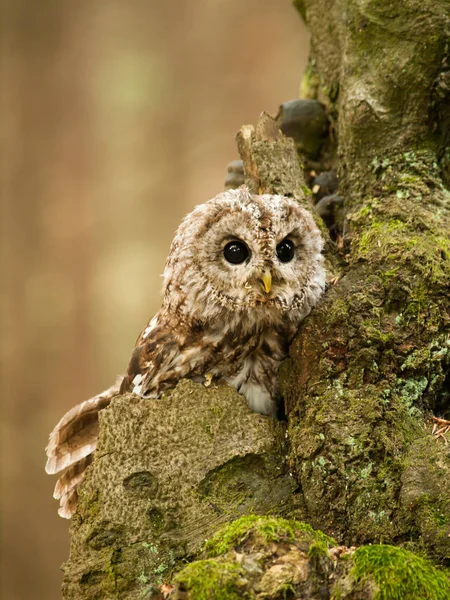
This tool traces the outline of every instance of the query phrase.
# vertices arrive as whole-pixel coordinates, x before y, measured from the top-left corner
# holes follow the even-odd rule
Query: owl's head
[[[234,313],[251,312],[276,313],[299,310],[307,314],[320,296],[325,286],[325,272],[321,253],[323,241],[312,216],[293,199],[275,195],[254,195],[244,187],[222,193],[204,204],[197,206],[182,222],[175,235],[164,273],[164,307],[195,319],[208,320],[222,314],[225,309]]]

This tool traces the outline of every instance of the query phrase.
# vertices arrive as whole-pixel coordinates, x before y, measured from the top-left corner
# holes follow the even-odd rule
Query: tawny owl
[[[157,398],[184,377],[203,383],[213,378],[225,380],[244,395],[250,408],[265,415],[275,415],[278,396],[277,370],[300,323],[319,299],[325,286],[321,235],[311,215],[294,200],[282,196],[252,195],[245,187],[225,192],[193,210],[182,222],[175,235],[164,272],[162,307],[138,338],[125,375],[103,393],[71,409],[56,426],[49,438],[47,473],[64,472],[56,484],[54,497],[60,500],[59,515],[69,518],[73,513],[77,500],[77,489],[92,458],[98,435],[98,413],[119,393],[132,392],[146,398]]]

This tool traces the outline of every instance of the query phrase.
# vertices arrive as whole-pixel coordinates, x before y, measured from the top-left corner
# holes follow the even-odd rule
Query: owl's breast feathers
[[[186,321],[175,327],[176,317],[167,311],[161,311],[151,322],[138,339],[120,389],[121,393],[132,392],[144,397],[159,398],[164,391],[174,387],[181,378],[188,378],[199,381],[212,375],[229,383],[245,396],[250,407],[258,413],[275,414],[275,399],[279,395],[276,373],[280,361],[286,356],[288,344],[295,330],[291,320],[280,318],[279,323],[264,324],[257,314],[246,318],[237,318],[224,309],[222,318],[213,323],[203,324]]]
[[[175,386],[178,381],[183,378],[199,379],[212,372],[217,378],[229,379],[241,370],[244,362],[250,355],[253,363],[266,355],[276,360],[280,360],[279,345],[287,343],[273,331],[263,332],[257,323],[250,322],[244,323],[235,319],[224,310],[223,318],[208,324],[184,320],[181,326],[174,313],[161,310],[138,338],[120,389],[121,393],[132,392],[143,397],[160,397],[163,392]]]

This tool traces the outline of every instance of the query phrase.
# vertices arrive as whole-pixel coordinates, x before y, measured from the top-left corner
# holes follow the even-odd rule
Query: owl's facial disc
[[[278,314],[294,311],[308,305],[308,298],[318,294],[324,285],[323,259],[321,253],[323,241],[311,215],[293,199],[275,195],[254,195],[244,188],[225,192],[206,203],[195,208],[185,219],[178,229],[171,248],[164,275],[164,307],[189,319],[211,323],[217,319],[217,328],[222,324],[222,317],[234,323],[236,317],[244,315],[246,319],[276,319]],[[230,313],[225,316],[224,308]]]

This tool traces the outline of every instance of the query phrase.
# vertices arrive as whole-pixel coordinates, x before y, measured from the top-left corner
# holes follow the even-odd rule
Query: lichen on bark
[[[446,564],[450,558],[450,508],[445,498],[450,462],[443,440],[433,439],[428,419],[434,410],[444,416],[448,408],[450,333],[450,197],[440,166],[446,123],[433,121],[440,99],[433,95],[440,72],[446,64],[450,37],[450,8],[447,2],[387,2],[382,0],[315,2],[304,0],[302,11],[312,34],[312,63],[322,86],[320,92],[327,100],[338,143],[340,187],[347,211],[346,272],[303,326],[291,349],[291,360],[283,369],[282,378],[288,414],[292,461],[302,488],[311,524],[322,527],[328,513],[325,530],[346,543],[400,542],[426,551]],[[329,47],[329,38],[337,41],[332,51]]]

